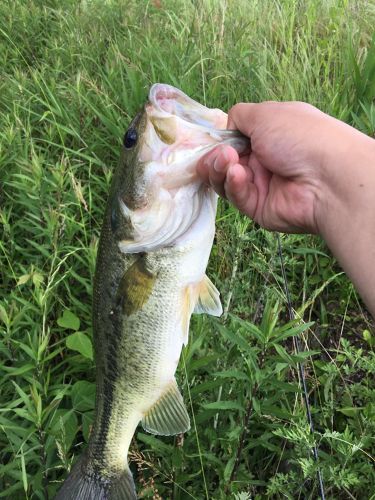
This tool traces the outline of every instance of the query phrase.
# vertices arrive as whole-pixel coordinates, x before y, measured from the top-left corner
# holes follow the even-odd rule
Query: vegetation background
[[[374,136],[375,132],[375,2],[362,0],[162,0],[146,1],[0,0],[0,212],[1,230],[0,253],[1,293],[0,318],[0,499],[51,499],[86,444],[92,420],[95,387],[91,323],[91,295],[97,243],[112,170],[116,166],[126,125],[143,103],[152,82],[172,83],[208,106],[227,109],[237,101],[304,100]],[[178,373],[193,425],[184,438],[156,438],[138,430],[132,448],[132,463],[140,498],[199,499],[318,498],[316,468],[310,450],[314,439],[318,446],[327,499],[375,499],[375,335],[374,324],[353,288],[319,238],[308,236],[282,236],[286,269],[298,322],[289,323],[275,235],[260,229],[221,200],[218,214],[216,239],[208,273],[221,291],[225,309],[224,318],[193,317],[189,345],[184,351]],[[313,437],[309,432],[295,363],[304,359],[315,429]],[[297,356],[291,339],[298,333],[307,352]]]

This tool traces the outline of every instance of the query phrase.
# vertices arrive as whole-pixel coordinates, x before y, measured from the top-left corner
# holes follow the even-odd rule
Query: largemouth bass
[[[171,435],[185,432],[190,428],[189,416],[175,380],[175,373],[183,345],[187,343],[190,317],[193,312],[220,316],[222,312],[219,293],[205,273],[214,236],[217,196],[210,188],[202,184],[196,173],[196,162],[206,153],[220,143],[230,144],[242,153],[248,146],[248,141],[237,132],[225,130],[228,115],[219,110],[207,108],[191,99],[178,89],[164,84],[157,84],[151,87],[148,101],[131,123],[124,137],[124,145],[119,166],[114,173],[100,238],[94,285],[93,320],[97,378],[97,388],[95,418],[87,449],[74,467],[57,496],[59,500],[129,500],[137,498],[134,483],[127,459],[129,446],[139,421],[150,434]]]

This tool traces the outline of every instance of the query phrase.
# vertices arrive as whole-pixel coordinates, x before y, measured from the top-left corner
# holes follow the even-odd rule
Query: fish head
[[[218,109],[210,109],[195,101],[178,89],[166,84],[155,84],[150,89],[148,101],[131,123],[124,137],[124,146],[120,163],[112,185],[112,196],[114,203],[112,214],[112,224],[116,226],[120,250],[126,253],[148,252],[178,244],[184,234],[196,223],[202,210],[206,210],[205,224],[211,226],[213,235],[217,197],[210,187],[203,184],[196,171],[196,166],[200,158],[219,144],[229,144],[241,153],[249,148],[249,140],[236,131],[226,130],[227,114]]]

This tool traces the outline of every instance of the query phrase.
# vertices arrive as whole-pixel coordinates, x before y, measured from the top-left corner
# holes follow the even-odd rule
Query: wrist
[[[342,138],[345,142],[341,143],[332,154],[336,153],[335,160],[325,164],[324,183],[325,188],[320,194],[316,212],[318,230],[356,287],[372,313],[375,314],[375,141],[349,127],[349,134]]]
[[[346,224],[352,224],[356,221],[361,221],[361,226],[372,223],[375,216],[375,140],[342,123],[341,125],[342,131],[330,140],[330,144],[325,145],[324,149],[329,152],[322,161],[321,184],[321,189],[318,196],[317,211],[317,225],[320,232],[324,237],[328,230],[337,229],[338,219]]]

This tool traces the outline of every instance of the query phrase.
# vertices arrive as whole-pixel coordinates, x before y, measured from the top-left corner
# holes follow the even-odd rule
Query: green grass
[[[94,389],[94,368],[90,350],[92,285],[96,250],[111,173],[118,160],[123,134],[130,120],[143,103],[150,85],[158,81],[173,84],[203,103],[227,109],[237,101],[305,100],[369,133],[375,135],[375,37],[375,8],[372,2],[269,0],[197,1],[56,1],[1,1],[0,6],[0,213],[1,229],[0,254],[1,292],[0,317],[0,498],[51,499],[87,441],[92,420]],[[314,438],[318,445],[327,498],[370,499],[375,491],[375,381],[375,326],[354,290],[320,239],[308,236],[283,236],[283,243],[288,279],[306,350],[306,372],[316,433],[309,435],[297,372],[292,340],[297,324],[287,324],[286,305],[275,236],[258,228],[222,201],[219,207],[216,238],[208,273],[220,290],[227,313],[225,318],[193,317],[190,342],[183,355],[178,374],[194,425],[183,439],[153,437],[139,430],[131,450],[138,490],[143,498],[216,498],[317,498],[316,467],[309,451]],[[246,414],[250,420],[236,474],[232,473]]]

